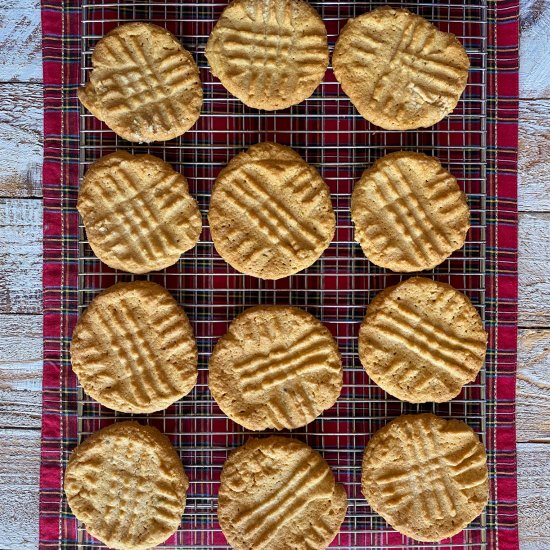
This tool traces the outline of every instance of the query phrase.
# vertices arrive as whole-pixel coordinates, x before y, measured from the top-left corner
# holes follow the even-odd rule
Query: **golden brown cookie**
[[[349,21],[340,33],[332,59],[335,76],[361,115],[370,122],[387,130],[404,130],[431,126],[452,112],[466,86],[468,76],[469,60],[463,46],[453,34],[442,32],[425,19],[404,9],[381,7]]]
[[[362,469],[362,491],[370,506],[385,519],[397,531],[418,541],[439,541],[458,533],[482,512],[488,500],[488,474],[485,449],[478,437],[468,425],[458,420],[447,421],[432,414],[402,415],[375,433],[369,442],[364,454]]]
[[[80,318],[73,333],[71,348],[71,360],[72,366],[85,392],[100,403],[114,410],[129,413],[148,413],[164,409],[191,391],[196,383],[198,355],[191,326],[185,313],[166,289],[154,282],[136,281],[129,283],[118,283],[97,295]]]
[[[283,109],[299,103],[310,96],[320,83],[328,66],[327,32],[323,22],[315,10],[304,0],[234,0],[225,9],[210,35],[205,52],[213,75],[218,77],[228,91],[250,107],[267,110]]]
[[[187,182],[184,176],[174,171],[170,165],[159,158],[149,155],[132,155],[123,151],[119,151],[106,156],[93,163],[84,176],[79,192],[77,207],[82,217],[90,245],[96,255],[110,267],[138,274],[163,269],[177,262],[181,254],[196,245],[202,229],[202,219],[197,203],[189,193]]]
[[[379,266],[401,272],[419,271],[432,268],[440,264],[453,252],[463,246],[469,227],[469,209],[465,195],[460,189],[455,178],[443,168],[437,159],[418,153],[401,151],[384,156],[365,172],[354,187],[351,210],[355,229],[355,237],[369,260]]]
[[[385,391],[401,400],[415,403],[448,401],[458,395],[465,384],[473,381],[483,365],[486,351],[487,337],[480,317],[475,308],[466,296],[449,285],[416,276],[384,290],[370,303],[359,333],[359,357],[370,378]]]
[[[219,340],[214,349],[209,362],[209,388],[220,408],[233,420],[251,430],[294,428],[303,426],[314,420],[325,410],[333,406],[340,394],[343,382],[342,364],[337,345],[329,331],[313,316],[298,308],[287,306],[258,306],[246,310],[232,322],[226,335]]]
[[[298,440],[276,436],[261,439],[249,439],[246,444],[232,452],[223,467],[219,492],[218,516],[220,525],[228,541],[235,550],[286,550],[292,548],[323,550],[328,546],[337,534],[344,519],[347,507],[346,493],[342,485],[336,484],[331,469],[319,453]]]
[[[65,473],[64,488],[70,508],[75,516],[84,524],[87,531],[110,548],[129,550],[147,549],[162,543],[177,530],[185,506],[187,490],[189,483],[178,455],[168,439],[155,428],[129,421],[116,423],[93,434],[72,452]]]
[[[210,209],[208,214],[213,242],[218,253],[233,267],[240,272],[264,279],[278,279],[298,272],[312,265],[329,245],[335,232],[335,219],[328,187],[315,168],[311,167],[292,148],[268,142],[254,145],[232,159],[217,177],[212,193]]]
[[[148,142],[169,140],[183,134],[193,126],[199,117],[202,104],[202,87],[197,66],[192,56],[169,31],[149,23],[128,23],[115,28],[98,42],[92,54],[92,70],[87,84],[78,90],[78,96],[82,104],[94,115],[120,136],[132,142]]]

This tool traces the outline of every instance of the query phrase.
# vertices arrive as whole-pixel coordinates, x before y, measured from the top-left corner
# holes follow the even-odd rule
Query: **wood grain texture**
[[[538,100],[520,101],[519,149],[518,151],[519,189],[518,209],[523,212],[539,212],[550,211],[550,159],[548,155],[550,148],[550,100]]]
[[[518,152],[519,188],[519,210],[525,212],[532,211],[537,212],[550,211],[550,160],[548,154],[550,147],[550,101],[545,100],[520,101],[519,148]]]
[[[40,438],[40,432],[36,430],[30,430],[0,429],[0,545],[1,549],[33,550],[37,548],[38,538],[38,497]]]
[[[548,46],[550,39],[550,6],[547,0],[520,0],[520,98],[550,98],[550,50]]]
[[[548,550],[550,546],[550,444],[518,444],[518,470],[520,474],[518,478],[519,522],[520,546],[522,550]]]
[[[517,435],[518,441],[533,442],[550,442],[550,330],[520,330],[518,340],[517,407]]]
[[[42,86],[38,84],[9,84],[0,84],[0,197],[41,197],[42,136],[43,128]],[[0,38],[0,52],[2,46]]]
[[[519,352],[518,357],[517,390],[517,436],[519,441],[525,442],[550,441],[550,330],[520,330],[518,341]]]
[[[41,316],[0,315],[0,324],[3,328],[3,333],[0,339],[0,415],[0,427],[14,427],[39,428],[41,408],[41,355],[42,351],[41,328]],[[524,328],[519,334],[517,421],[517,433],[518,443],[550,441],[550,329],[529,330]]]
[[[0,439],[3,443],[0,447],[0,544],[2,548],[33,549],[37,547],[38,506],[38,473],[40,432],[36,430],[5,430],[0,430]],[[548,550],[550,541],[550,469],[550,445],[528,443],[518,444],[518,468],[521,473],[518,479],[520,541],[522,550]]]
[[[0,199],[0,313],[41,313],[42,278],[42,204],[40,200],[12,199]]]
[[[39,0],[3,0],[0,6],[0,82],[38,82],[42,81],[41,46],[40,5]]]
[[[520,215],[519,234],[519,323],[521,327],[550,327],[550,213],[542,214],[524,214]]]
[[[0,315],[0,327],[2,327],[2,335],[0,339],[0,428],[40,428],[42,365],[42,315]]]

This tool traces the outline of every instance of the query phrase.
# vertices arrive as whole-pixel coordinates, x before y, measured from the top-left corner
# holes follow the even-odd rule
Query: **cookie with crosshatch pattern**
[[[377,265],[399,272],[419,271],[433,268],[445,260],[450,254],[463,246],[469,227],[470,213],[465,195],[460,189],[455,178],[442,167],[438,159],[417,152],[402,151],[389,154],[377,160],[373,166],[366,170],[355,185],[352,196],[351,212],[355,228],[355,238],[360,244],[367,258]]]
[[[221,528],[228,541],[235,550],[286,550],[291,548],[323,550],[328,546],[337,534],[344,519],[347,508],[347,496],[343,486],[336,483],[331,469],[319,453],[300,441],[288,437],[273,436],[260,439],[251,438],[242,446],[232,452],[223,467],[218,498],[218,517]]]
[[[128,283],[118,283],[97,295],[79,319],[74,331],[70,348],[72,367],[85,392],[103,405],[117,411],[129,413],[147,413],[162,410],[190,392],[196,383],[198,355],[192,328],[184,311],[166,289],[156,283],[144,281],[136,281]]]
[[[218,253],[233,267],[240,272],[264,279],[277,279],[291,275],[308,267],[318,259],[331,242],[336,226],[329,188],[315,168],[308,165],[301,156],[289,147],[274,143],[263,142],[252,146],[232,159],[218,176],[213,188],[208,216],[213,242]]]
[[[416,540],[434,542],[455,535],[481,514],[488,501],[489,489],[485,447],[473,431],[466,423],[455,419],[448,421],[431,414],[402,415],[375,433],[368,443],[364,455],[362,467],[362,491],[370,506],[385,519],[397,531]]]
[[[195,199],[190,195],[185,177],[172,169],[168,163],[151,155],[132,155],[122,150],[103,157],[92,164],[85,174],[79,192],[77,206],[83,220],[90,246],[99,259],[111,267],[137,274],[163,269],[177,262],[181,254],[196,245],[202,229],[202,218]]]
[[[209,388],[220,408],[233,420],[251,430],[298,428],[311,422],[325,410],[333,406],[340,394],[343,382],[343,374],[341,360],[337,345],[328,329],[310,314],[298,308],[289,306],[257,306],[246,310],[232,322],[226,335],[219,340],[214,349],[209,362]]]
[[[167,438],[155,428],[130,421],[113,424],[91,435],[72,452],[64,475],[64,488],[71,511],[84,524],[87,531],[110,548],[129,550],[137,550],[151,548],[165,541],[177,530],[184,510],[189,482],[177,453]]]
[[[169,140],[183,134],[193,126],[199,117],[202,104],[202,87],[197,66],[192,56],[169,31],[151,23],[128,23],[115,28],[99,41],[95,47],[91,59],[93,67],[87,84],[79,88],[78,95],[81,102],[89,111],[121,137],[132,142],[149,142]]]
[[[420,277],[414,277],[381,291],[369,305],[359,332],[359,357],[370,378],[385,391],[401,400],[415,403],[447,401],[457,396],[465,384],[474,381],[484,362],[487,344],[487,335],[479,315],[467,296],[447,284]]]
[[[309,97],[321,82],[327,68],[329,59],[326,28],[318,13],[304,0],[235,0],[226,7],[208,39],[205,54],[211,67],[212,74],[218,77],[225,88],[247,105],[257,109],[272,110],[283,109],[299,103]]]
[[[396,9],[384,6],[349,20],[342,30],[336,43],[332,60],[335,76],[361,115],[370,122],[387,130],[405,130],[432,126],[454,110],[466,85],[470,63],[464,48],[455,35],[441,31],[425,19],[405,9]]]

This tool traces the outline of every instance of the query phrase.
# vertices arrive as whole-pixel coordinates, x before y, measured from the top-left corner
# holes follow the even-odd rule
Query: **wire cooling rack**
[[[82,3],[81,82],[87,81],[94,45],[107,31],[127,21],[151,21],[172,31],[199,63],[204,92],[204,109],[196,126],[179,139],[151,145],[136,145],[122,140],[85,110],[81,110],[80,155],[81,175],[94,160],[117,150],[158,155],[186,175],[203,214],[204,227],[198,246],[185,254],[174,267],[145,277],[167,287],[190,316],[199,345],[199,381],[193,392],[163,412],[134,418],[156,426],[169,436],[178,451],[191,482],[181,527],[165,546],[173,548],[229,548],[220,530],[216,516],[219,473],[230,450],[244,443],[251,433],[226,418],[213,401],[207,389],[207,360],[217,339],[225,333],[231,320],[244,309],[255,304],[291,304],[302,307],[323,321],[336,337],[344,360],[345,385],[338,403],[310,425],[291,433],[321,452],[348,493],[349,509],[340,533],[333,542],[332,548],[486,548],[486,519],[484,514],[458,535],[440,544],[416,542],[397,533],[369,507],[360,492],[361,457],[365,446],[373,432],[401,413],[431,411],[444,417],[462,419],[485,438],[485,370],[449,404],[408,405],[390,397],[369,380],[357,357],[357,332],[366,307],[378,291],[405,278],[370,264],[355,241],[350,217],[350,192],[363,170],[384,154],[403,148],[436,156],[458,179],[470,202],[472,226],[465,247],[425,276],[449,283],[469,296],[484,319],[485,305],[486,89],[487,17],[485,0],[421,1],[393,2],[425,17],[443,30],[455,33],[466,47],[471,63],[467,89],[454,112],[432,128],[405,132],[384,131],[367,123],[356,111],[335,80],[331,67],[313,97],[285,111],[263,112],[250,109],[229,94],[211,74],[204,55],[205,41],[227,2],[199,0],[188,2],[135,1],[109,2],[97,0]],[[218,172],[232,157],[252,144],[268,140],[290,145],[319,170],[331,188],[338,226],[332,245],[311,268],[280,281],[263,281],[234,272],[214,251],[206,221],[210,190]],[[109,269],[92,254],[81,225],[79,253],[79,306],[81,312],[99,291],[119,281],[133,280],[132,276]],[[324,1],[312,2],[327,26],[331,52],[341,27],[351,18],[384,3]],[[90,399],[79,389],[77,411],[80,440],[103,426],[129,416],[111,411]],[[79,527],[77,547],[88,548],[102,546]]]

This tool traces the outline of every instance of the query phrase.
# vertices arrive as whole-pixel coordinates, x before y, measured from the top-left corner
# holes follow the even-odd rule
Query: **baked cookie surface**
[[[470,212],[465,195],[460,189],[455,178],[442,167],[438,159],[419,153],[403,151],[389,154],[377,160],[373,166],[365,171],[354,187],[351,210],[355,229],[355,240],[359,242],[367,258],[377,265],[399,272],[407,272],[431,269],[439,264],[463,246],[469,227]]]
[[[77,207],[82,217],[90,245],[97,257],[112,268],[139,274],[166,268],[177,262],[181,254],[195,246],[202,230],[202,218],[196,201],[189,193],[187,181],[183,175],[174,171],[168,163],[151,155],[134,155],[120,151],[106,156],[93,163],[85,174],[79,192]]]
[[[136,281],[129,283],[119,283],[98,294],[80,317],[74,330],[71,345],[71,363],[80,383],[87,394],[105,406],[117,411],[132,413],[148,413],[164,409],[191,391],[196,383],[198,354],[192,328],[185,313],[166,289],[154,282]]]
[[[439,541],[458,533],[482,512],[488,500],[488,474],[485,449],[478,437],[468,425],[458,420],[447,421],[432,414],[402,415],[375,433],[368,443],[364,455],[362,469],[362,491],[370,506],[386,520],[397,531],[418,541]]]
[[[359,357],[370,378],[385,391],[401,400],[415,403],[447,401],[457,396],[465,384],[474,381],[484,362],[487,344],[487,335],[478,312],[466,296],[449,285],[417,276],[380,292],[369,305],[359,332]]]
[[[315,168],[308,165],[301,156],[290,148],[279,144],[264,142],[253,146],[234,157],[218,176],[213,187],[210,208],[208,215],[212,237],[217,252],[237,271],[263,279],[278,279],[298,272],[312,265],[329,245],[334,234],[336,224],[329,189]]]
[[[465,87],[468,78],[469,60],[463,46],[453,34],[442,32],[425,19],[405,9],[382,7],[349,20],[340,34],[332,58],[334,73],[343,90],[363,117],[374,124],[388,130],[405,130],[432,126],[454,110]]]
[[[78,96],[82,104],[93,114],[121,137],[132,142],[149,142],[169,140],[183,134],[192,127],[200,116],[203,94],[198,68],[192,56],[169,31],[150,23],[128,23],[115,28],[98,42],[92,54],[92,70],[87,83],[78,89]]]
[[[346,493],[342,485],[335,483],[331,469],[320,454],[305,444],[295,439],[275,436],[262,439],[249,439],[245,445],[233,451],[225,463],[222,471],[218,502],[218,518],[223,532],[234,550],[288,550],[292,548],[312,548],[323,550],[328,546],[337,534],[344,519],[347,507]]]
[[[87,531],[110,548],[129,550],[138,550],[150,548],[164,542],[177,530],[185,507],[187,490],[189,483],[180,460],[169,440],[155,428],[129,421],[116,423],[93,434],[74,450],[69,460],[64,476],[64,489],[72,512],[85,526]]]
[[[304,426],[315,419],[325,410],[333,406],[341,392],[343,381],[342,365],[337,345],[328,329],[313,316],[298,308],[287,306],[258,306],[246,310],[232,322],[226,335],[219,340],[214,349],[209,362],[209,388],[220,408],[233,420],[251,430],[294,428]]]
[[[299,103],[310,96],[320,83],[328,66],[327,32],[323,22],[315,10],[304,0],[234,0],[225,9],[210,35],[205,53],[214,76],[218,77],[226,89],[248,106],[258,109],[270,110],[283,109]]]

